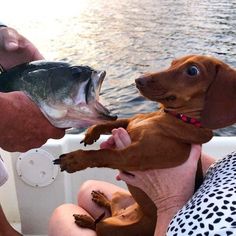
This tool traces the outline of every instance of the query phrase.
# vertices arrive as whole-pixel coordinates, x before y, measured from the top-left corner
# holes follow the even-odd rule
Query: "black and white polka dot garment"
[[[191,199],[175,216],[170,223],[167,232],[167,236],[178,236],[182,235],[187,236],[187,235],[198,236],[218,236],[236,235],[236,152],[235,152],[218,161],[209,168],[204,181],[202,185]]]

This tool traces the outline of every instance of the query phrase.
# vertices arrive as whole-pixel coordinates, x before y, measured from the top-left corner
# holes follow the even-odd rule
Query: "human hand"
[[[159,210],[164,209],[173,205],[173,207],[179,207],[184,205],[187,201],[193,194],[195,185],[195,177],[197,168],[197,164],[201,154],[201,146],[193,144],[191,150],[189,157],[187,161],[181,165],[176,167],[163,169],[158,169],[143,171],[138,171],[128,172],[131,174],[127,174],[127,172],[120,172],[117,178],[119,180],[123,180],[127,183],[134,186],[138,187],[144,191],[153,201],[157,205]],[[126,130],[122,128],[112,130],[112,136],[106,141],[101,144],[101,148],[117,148],[119,149],[124,148],[130,144],[131,142],[130,138]]]
[[[189,157],[187,161],[181,165],[176,167],[164,169],[159,169],[143,171],[134,171],[129,173],[125,172],[120,172],[117,178],[119,180],[124,180],[128,184],[135,186],[143,190],[153,201],[157,207],[157,220],[155,234],[153,235],[166,235],[166,231],[170,221],[177,212],[177,211],[183,207],[183,206],[193,194],[194,190],[195,182],[195,177],[197,168],[197,164],[200,157],[201,151],[201,145],[192,145],[191,151]],[[101,148],[124,148],[130,144],[131,142],[130,138],[126,130],[120,128],[112,131],[112,136],[106,141],[101,144]]]
[[[23,152],[33,148],[39,147],[43,144],[50,138],[60,138],[64,136],[65,132],[63,129],[58,129],[51,125],[38,108],[23,92],[13,92],[11,93],[0,93],[0,107],[2,112],[1,117],[0,134],[0,147],[7,151],[18,151]],[[8,69],[22,63],[43,59],[43,57],[34,45],[27,39],[21,35],[14,29],[7,27],[0,27],[0,63],[4,69]]]
[[[126,147],[131,144],[131,140],[130,137],[127,132],[124,128],[119,128],[117,129],[113,129],[112,132],[112,136],[111,136],[105,141],[101,143],[100,148],[105,149],[115,149],[113,148],[121,149]]]
[[[4,69],[8,69],[22,63],[43,59],[43,57],[34,45],[27,39],[18,33],[16,30],[9,27],[0,27],[0,63]]]
[[[194,192],[196,169],[197,171],[197,164],[200,157],[201,151],[201,145],[192,145],[191,151],[189,157],[187,161],[181,165],[176,167],[164,169],[158,169],[143,171],[134,171],[129,174],[122,172],[120,173],[119,178],[126,182],[126,183],[137,187],[143,190],[153,201],[158,207],[158,211],[164,211],[171,208],[181,208],[190,198]]]
[[[16,151],[23,152],[28,150],[32,148],[36,148],[42,145],[50,138],[59,138],[63,137],[65,133],[64,129],[55,128],[53,125],[51,125],[38,108],[23,92],[13,92],[11,93],[0,93],[0,110],[2,111],[1,115],[0,136],[0,147],[7,151],[15,152]]]

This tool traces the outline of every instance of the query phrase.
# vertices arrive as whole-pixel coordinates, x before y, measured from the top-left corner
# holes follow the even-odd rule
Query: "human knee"
[[[67,212],[73,210],[75,206],[72,204],[64,204],[59,206],[55,209],[54,210],[51,217],[51,221],[55,220],[57,221],[62,217],[64,217],[66,211]]]
[[[79,190],[77,199],[78,201],[78,205],[84,204],[82,203],[89,198],[91,198],[91,194],[96,188],[96,186],[98,186],[100,182],[100,181],[93,180],[89,180],[85,182],[81,185],[81,186]]]
[[[62,236],[66,236],[71,235],[69,236],[85,235],[89,236],[87,235],[96,236],[95,232],[87,229],[83,229],[79,227],[74,223],[74,219],[73,215],[76,214],[89,215],[85,210],[73,204],[63,204],[55,209],[50,219],[48,227],[48,236],[58,236],[58,235]]]

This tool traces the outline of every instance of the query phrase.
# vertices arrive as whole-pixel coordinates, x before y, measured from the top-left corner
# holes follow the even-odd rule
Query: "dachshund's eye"
[[[195,65],[188,67],[186,71],[186,73],[190,76],[195,76],[199,74],[200,72],[198,68],[196,67],[198,66],[193,66]]]

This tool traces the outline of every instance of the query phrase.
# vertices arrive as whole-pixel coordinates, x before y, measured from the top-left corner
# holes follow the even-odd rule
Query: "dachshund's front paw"
[[[93,144],[95,142],[99,139],[100,135],[99,131],[98,133],[96,127],[97,126],[93,126],[91,127],[87,130],[87,131],[85,135],[85,138],[80,142],[85,144],[84,145],[84,146]]]
[[[73,217],[74,215],[75,222],[79,227],[93,229],[91,230],[96,230],[96,224],[94,220],[89,216],[85,215],[74,214]]]
[[[78,160],[81,159],[77,156],[73,155],[73,153],[67,153],[69,154],[64,154],[59,157],[59,159],[54,160],[53,163],[57,165],[60,165],[61,171],[67,171],[68,173],[72,173],[83,169],[85,168],[87,168],[83,166],[81,161]]]

